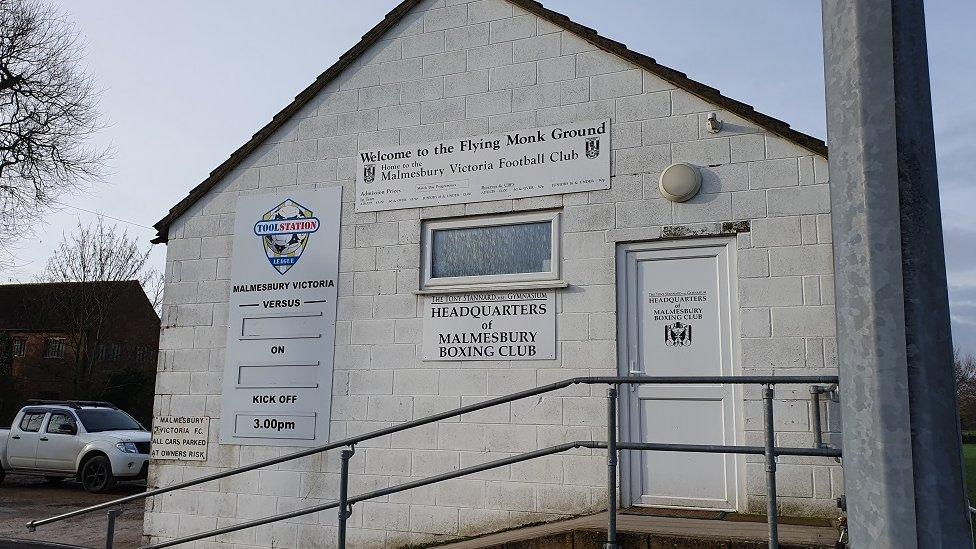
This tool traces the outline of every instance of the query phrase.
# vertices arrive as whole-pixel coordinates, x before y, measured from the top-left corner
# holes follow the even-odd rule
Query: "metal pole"
[[[821,421],[820,399],[820,395],[822,391],[822,387],[815,385],[810,386],[810,391],[812,403],[812,428],[814,436],[814,445],[816,448],[820,448],[824,446],[823,441]]]
[[[945,264],[935,154],[923,0],[822,0],[829,164],[829,185],[834,253],[838,359],[845,396],[841,404],[845,491],[847,496],[852,547],[971,547],[972,541],[962,470],[961,444],[956,405]]]
[[[341,451],[340,458],[340,487],[338,511],[338,549],[345,549],[346,545],[346,526],[347,520],[351,515],[351,507],[348,503],[348,475],[349,461],[355,453],[355,448],[351,447]]]
[[[107,524],[106,538],[105,545],[106,549],[113,549],[114,541],[114,534],[116,518],[123,513],[121,508],[116,508],[107,510],[107,515],[108,519]]]
[[[607,391],[607,440],[608,486],[608,525],[607,540],[605,544],[605,549],[617,549],[616,517],[617,511],[617,465],[618,461],[617,448],[617,387],[612,385]]]
[[[772,384],[763,386],[765,458],[767,504],[767,518],[769,530],[769,549],[778,549],[778,521],[777,514],[775,437],[773,413],[773,401],[774,393]]]

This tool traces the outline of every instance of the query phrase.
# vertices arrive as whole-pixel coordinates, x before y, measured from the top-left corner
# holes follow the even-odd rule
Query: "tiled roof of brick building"
[[[33,331],[56,331],[64,328],[64,323],[59,314],[60,308],[46,305],[58,302],[65,303],[84,295],[86,299],[101,297],[111,298],[122,306],[133,308],[137,306],[152,309],[151,303],[137,280],[123,281],[73,282],[47,283],[9,284],[0,285],[0,330]]]

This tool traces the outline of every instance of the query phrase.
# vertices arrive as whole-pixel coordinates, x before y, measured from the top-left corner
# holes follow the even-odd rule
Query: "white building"
[[[212,417],[206,461],[152,460],[149,484],[162,486],[569,377],[643,371],[650,375],[836,374],[830,217],[825,144],[529,0],[405,0],[155,225],[168,253],[155,415]],[[466,536],[606,509],[606,458],[603,450],[576,450],[355,505],[349,534],[352,547],[396,547]],[[352,495],[569,440],[606,440],[606,386],[583,385],[359,444],[350,466]],[[155,497],[147,503],[145,533],[157,541],[335,500],[338,493],[338,451]],[[760,387],[648,387],[621,390],[621,439],[762,445]],[[621,464],[622,505],[693,507],[760,513],[764,512],[762,457],[649,453]],[[782,457],[777,474],[783,514],[831,516],[842,490],[841,467],[831,459]],[[319,547],[335,543],[336,512],[327,511],[219,537],[200,546]],[[781,446],[812,446],[810,397],[806,386],[777,389],[776,426]],[[693,166],[701,176],[701,191],[685,202],[670,202],[659,190],[660,173],[673,163]],[[824,406],[826,437],[838,444],[836,408]],[[300,209],[307,224],[259,227],[261,219],[290,218]],[[322,287],[298,290],[266,284],[324,280]],[[513,134],[543,136],[545,142],[509,145]],[[495,166],[451,174],[451,164]],[[508,309],[471,310],[497,299]],[[553,131],[593,130],[559,140]]]

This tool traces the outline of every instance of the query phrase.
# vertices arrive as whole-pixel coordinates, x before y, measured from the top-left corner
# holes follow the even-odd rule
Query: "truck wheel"
[[[81,479],[84,489],[91,493],[100,493],[109,490],[114,487],[116,482],[111,470],[111,463],[107,457],[100,455],[96,455],[85,462],[82,467],[81,474]]]

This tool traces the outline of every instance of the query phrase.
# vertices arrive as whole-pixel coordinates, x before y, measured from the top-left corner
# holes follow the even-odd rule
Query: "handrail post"
[[[824,446],[822,433],[820,403],[820,394],[824,391],[823,387],[816,385],[810,385],[810,391],[813,409],[812,420],[812,428],[814,436],[815,448],[821,448]]]
[[[347,520],[351,515],[351,507],[348,503],[348,477],[349,461],[355,453],[355,447],[351,446],[350,448],[342,450],[340,456],[340,489],[338,511],[338,549],[345,549],[346,545],[346,526]]]
[[[114,534],[116,518],[123,513],[121,507],[107,510],[107,516],[108,518],[105,545],[106,549],[113,549],[114,541]]]
[[[618,461],[617,448],[617,388],[615,384],[607,389],[607,452],[608,474],[608,524],[607,541],[604,549],[617,549],[616,525],[617,503],[617,465]]]
[[[769,532],[769,549],[779,549],[778,538],[776,479],[776,463],[773,406],[774,390],[772,384],[765,384],[763,388],[764,418],[764,432],[765,446],[764,451],[765,459],[767,506],[767,517]]]

